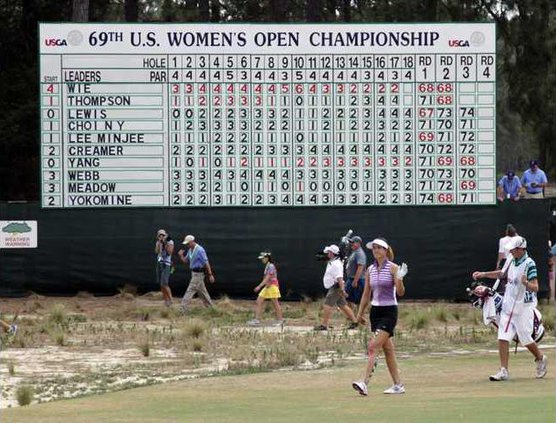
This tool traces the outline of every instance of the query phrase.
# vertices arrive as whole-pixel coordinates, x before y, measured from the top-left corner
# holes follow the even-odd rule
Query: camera
[[[353,234],[353,230],[349,229],[345,235],[340,238],[338,259],[343,260],[349,255],[351,247],[350,243],[352,234]],[[320,251],[315,254],[317,261],[328,261],[328,255],[322,251]]]
[[[315,254],[317,261],[327,261],[328,259],[328,255],[325,253],[321,251]]]

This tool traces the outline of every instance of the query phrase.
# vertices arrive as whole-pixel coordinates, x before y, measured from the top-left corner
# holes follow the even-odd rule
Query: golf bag
[[[480,282],[475,282],[467,289],[469,299],[473,307],[482,311],[483,315],[483,323],[488,326],[490,323],[498,329],[503,297],[495,290],[487,286]],[[533,308],[530,318],[533,320],[533,329],[532,338],[536,343],[540,342],[544,335],[545,331],[542,321],[542,316],[538,308]],[[519,341],[517,334],[514,338],[516,345]]]

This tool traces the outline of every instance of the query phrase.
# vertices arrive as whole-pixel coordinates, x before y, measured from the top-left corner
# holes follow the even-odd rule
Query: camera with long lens
[[[351,237],[354,232],[350,228],[344,236],[340,238],[339,249],[340,251],[338,256],[342,261],[349,255],[351,246],[350,248]],[[328,255],[322,251],[320,251],[315,254],[317,261],[328,261]]]

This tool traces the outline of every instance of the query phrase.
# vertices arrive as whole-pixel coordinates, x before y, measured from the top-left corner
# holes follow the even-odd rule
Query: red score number
[[[419,108],[418,110],[418,114],[420,118],[429,118],[433,117],[434,113],[434,108]]]
[[[442,105],[448,105],[452,104],[453,100],[453,97],[450,95],[440,95],[438,96],[437,97],[437,104]]]
[[[435,87],[433,83],[420,83],[418,86],[418,91],[421,93],[432,93],[435,91]]]
[[[432,132],[419,132],[418,137],[419,140],[422,141],[434,141],[434,133]]]
[[[450,166],[453,164],[453,160],[452,157],[448,156],[440,156],[438,157],[437,158],[437,164],[440,166]]]
[[[439,93],[451,93],[453,90],[453,84],[449,83],[439,83],[438,85],[437,83],[436,91]]]
[[[463,190],[472,190],[476,189],[476,182],[473,180],[464,180],[460,182],[460,188]]]
[[[461,156],[460,159],[460,165],[465,166],[473,166],[476,164],[476,160],[474,156]]]
[[[439,193],[437,196],[438,202],[441,203],[451,203],[454,201],[454,197],[453,194],[449,193]]]

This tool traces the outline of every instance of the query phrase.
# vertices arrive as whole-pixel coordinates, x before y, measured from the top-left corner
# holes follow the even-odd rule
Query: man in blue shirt
[[[547,184],[547,178],[543,170],[539,168],[537,160],[530,160],[530,168],[525,171],[522,177],[521,182],[525,190],[524,198],[535,199],[540,199],[544,198],[544,189]]]
[[[183,242],[187,249],[182,249],[177,253],[184,264],[188,263],[191,270],[191,279],[187,289],[181,302],[181,311],[185,313],[192,298],[197,294],[206,307],[212,307],[213,303],[204,283],[205,273],[208,277],[210,282],[214,284],[215,280],[205,249],[202,246],[196,243],[194,235],[187,235]]]
[[[502,203],[506,198],[517,202],[520,198],[521,183],[518,178],[515,177],[515,173],[511,170],[499,180],[497,190],[498,198]]]

